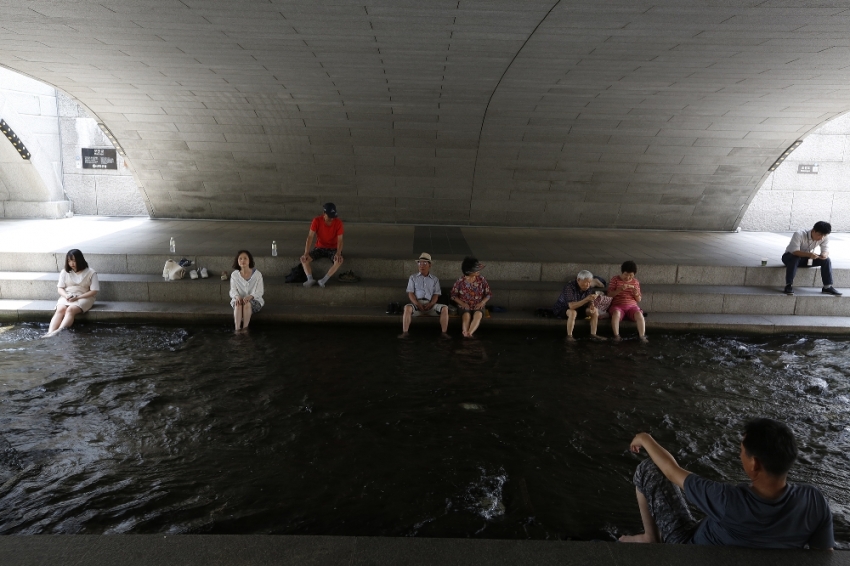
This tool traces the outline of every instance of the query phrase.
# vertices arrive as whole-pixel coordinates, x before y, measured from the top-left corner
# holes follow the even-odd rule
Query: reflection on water
[[[0,533],[264,533],[604,539],[640,526],[630,478],[637,459],[626,450],[635,431],[650,430],[688,469],[715,479],[744,481],[738,458],[739,431],[745,418],[758,415],[786,420],[801,440],[801,458],[791,477],[819,486],[831,501],[839,545],[850,547],[850,340],[814,337],[654,336],[652,344],[564,344],[562,333],[487,330],[478,340],[443,340],[424,332],[397,341],[397,329],[305,327],[260,328],[240,337],[223,328],[82,325],[51,340],[40,340],[42,324],[0,328]]]

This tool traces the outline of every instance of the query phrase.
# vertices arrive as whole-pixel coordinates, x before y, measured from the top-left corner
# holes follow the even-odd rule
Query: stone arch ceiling
[[[850,109],[850,0],[707,0],[559,0],[361,0],[102,0],[0,0],[0,64],[61,88],[81,102],[114,132],[134,169],[153,217],[307,219],[328,199],[336,202],[344,219],[354,221],[529,226],[713,229],[734,229],[772,162],[790,145],[823,122]]]

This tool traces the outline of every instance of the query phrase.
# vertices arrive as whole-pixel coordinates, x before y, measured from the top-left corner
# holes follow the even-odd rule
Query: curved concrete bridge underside
[[[850,0],[809,4],[783,0],[559,0],[296,0],[124,0],[96,1],[0,0],[0,64],[58,87],[73,96],[109,127],[127,153],[153,217],[284,219],[309,219],[326,199],[336,202],[344,218],[350,221],[528,226],[573,226],[733,230],[772,164],[787,147],[827,120],[850,110]]]

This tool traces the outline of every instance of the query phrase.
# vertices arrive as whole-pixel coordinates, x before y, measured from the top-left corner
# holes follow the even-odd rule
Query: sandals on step
[[[338,275],[338,280],[342,282],[351,283],[359,282],[362,279],[354,273],[353,270],[349,270]]]

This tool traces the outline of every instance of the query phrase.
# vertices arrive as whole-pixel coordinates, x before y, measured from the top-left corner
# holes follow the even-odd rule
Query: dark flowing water
[[[741,424],[752,415],[786,420],[798,436],[802,452],[791,479],[818,485],[830,500],[840,547],[850,548],[850,340],[816,337],[653,335],[651,344],[564,344],[562,332],[483,329],[479,340],[439,340],[437,326],[414,328],[412,340],[397,340],[397,329],[305,326],[254,329],[250,335],[235,336],[224,327],[183,327],[81,325],[51,340],[38,339],[45,325],[26,324],[0,330],[0,533],[242,533],[604,539],[641,529],[630,476],[639,459],[626,451],[634,432],[650,430],[688,469],[716,480],[744,481],[738,454]]]

